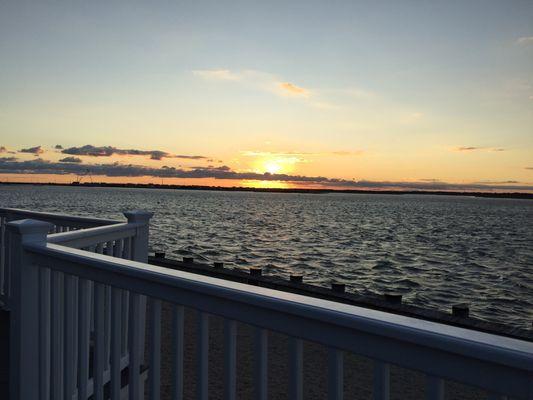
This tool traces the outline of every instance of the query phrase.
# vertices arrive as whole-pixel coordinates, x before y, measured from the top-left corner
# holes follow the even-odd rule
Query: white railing
[[[197,372],[196,377],[197,399],[208,399],[209,314],[225,318],[224,345],[224,383],[224,398],[236,399],[236,321],[255,326],[254,399],[267,399],[268,330],[289,334],[289,400],[303,399],[303,339],[329,347],[328,399],[343,399],[343,353],[350,352],[371,358],[375,361],[373,398],[381,400],[389,399],[389,366],[396,365],[423,372],[427,377],[427,399],[444,399],[445,380],[453,380],[487,390],[493,399],[533,399],[533,343],[324,300],[168,269],[48,242],[46,234],[50,228],[48,224],[32,221],[16,221],[8,224],[13,274],[13,332],[11,345],[15,361],[12,365],[12,399],[56,399],[58,393],[67,393],[69,399],[86,399],[92,394],[96,400],[104,399],[104,386],[109,379],[109,396],[115,400],[126,394],[121,387],[122,351],[124,347],[124,328],[129,327],[126,343],[129,369],[127,392],[130,400],[144,398],[142,371],[144,344],[143,331],[149,328],[148,359],[148,393],[150,399],[160,399],[161,365],[161,301],[172,303],[172,375],[173,399],[183,399],[184,325],[184,306],[197,310]],[[111,291],[111,331],[109,367],[106,371],[105,310],[105,293]],[[93,302],[95,326],[94,347],[89,346],[89,288],[92,283],[95,289]],[[145,324],[141,312],[143,295],[149,299],[149,324]],[[59,343],[52,332],[64,323],[65,340]],[[123,295],[129,292],[129,310],[127,318],[123,319]],[[61,352],[65,368],[58,368],[57,354]],[[54,281],[64,279],[64,287],[54,286]],[[90,375],[88,362],[92,353],[94,358]],[[74,318],[76,300],[78,304],[78,319]]]
[[[7,248],[8,238],[6,235],[6,224],[11,221],[31,218],[37,220],[44,221],[52,224],[49,233],[70,232],[77,230],[119,224],[122,222],[118,221],[104,219],[74,216],[52,213],[39,212],[13,208],[0,208],[0,308],[9,309],[9,299],[11,274],[7,262],[8,257]]]
[[[100,333],[104,342],[104,352],[102,361],[104,366],[103,383],[109,382],[112,319],[117,317],[124,321],[123,328],[119,334],[122,345],[120,356],[120,371],[125,370],[129,365],[127,320],[129,305],[129,294],[125,291],[121,294],[122,312],[112,316],[111,303],[112,294],[110,288],[103,293],[103,327],[96,326],[97,318],[94,305],[95,287],[91,281],[85,286],[70,282],[59,274],[52,274],[42,271],[40,277],[42,285],[41,290],[47,290],[50,295],[43,297],[41,323],[48,327],[47,334],[40,337],[40,345],[49,356],[50,365],[42,364],[43,372],[41,376],[41,392],[49,393],[47,399],[63,398],[66,392],[62,384],[56,385],[65,378],[59,376],[53,391],[50,391],[50,368],[65,375],[73,366],[76,370],[81,363],[79,357],[80,343],[87,343],[87,354],[94,352],[88,342]],[[17,273],[12,273],[20,248],[19,237],[13,234],[6,224],[10,221],[29,216],[39,219],[39,223],[21,219],[13,224],[22,224],[26,226],[38,224],[46,228],[48,242],[60,244],[64,248],[80,249],[121,259],[136,260],[146,262],[148,255],[148,223],[152,214],[140,211],[124,213],[128,223],[116,221],[44,213],[13,209],[1,209],[4,226],[1,245],[4,277],[2,305],[5,310],[12,308],[14,316],[24,292],[11,290],[17,279]],[[74,365],[68,365],[65,349],[70,339],[74,348]],[[142,296],[139,311],[140,322],[144,324],[146,308],[146,299]],[[87,396],[91,395],[94,382],[88,374],[82,386],[87,388]],[[74,332],[67,335],[66,327],[69,320],[73,321]],[[57,313],[55,320],[50,320],[50,310],[52,302]],[[19,335],[16,331],[12,331],[11,337],[16,339]],[[13,384],[9,386],[14,389],[21,385]]]

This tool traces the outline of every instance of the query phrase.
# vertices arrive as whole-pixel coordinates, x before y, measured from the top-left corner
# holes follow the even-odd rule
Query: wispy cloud
[[[507,151],[507,149],[503,148],[479,147],[481,146],[461,146],[453,149],[454,151],[463,152],[485,151],[494,152],[500,152]]]
[[[279,86],[284,94],[286,95],[293,96],[300,96],[307,97],[309,96],[309,92],[308,90],[298,86],[289,82],[282,82],[284,83],[279,83]]]
[[[242,79],[242,75],[223,69],[217,70],[194,70],[193,73],[194,75],[202,78],[208,80],[238,81]]]
[[[296,184],[311,184],[326,188],[341,187],[359,189],[448,190],[533,190],[533,185],[525,184],[506,184],[514,181],[506,181],[495,183],[449,183],[436,180],[413,181],[409,182],[399,181],[377,181],[336,179],[319,176],[310,176],[248,172],[237,172],[226,166],[216,167],[202,167],[190,169],[185,169],[166,166],[155,168],[129,164],[112,163],[107,164],[82,165],[74,163],[57,163],[40,159],[18,162],[0,158],[0,173],[25,174],[55,174],[62,175],[88,173],[94,176],[121,177],[125,178],[146,176],[162,178],[211,178],[225,180],[250,180],[290,182]]]
[[[533,36],[523,36],[525,37],[521,37],[516,40],[516,44],[521,45],[533,45]]]
[[[310,98],[313,94],[311,90],[295,83],[282,79],[275,75],[267,72],[252,70],[248,70],[232,71],[224,69],[215,69],[213,70],[196,70],[192,71],[195,76],[208,81],[217,81],[234,82],[247,87],[277,95],[281,97],[292,97],[306,99]],[[316,104],[326,104],[325,102]],[[314,103],[310,103],[312,106]]]
[[[279,156],[283,157],[294,156],[332,156],[330,155],[339,156],[358,156],[363,154],[365,152],[362,150],[349,151],[345,150],[338,150],[340,151],[320,152],[300,152],[292,151],[280,152],[258,151],[242,151],[241,154],[245,156],[258,157],[267,157],[271,156],[275,157]]]
[[[101,157],[108,157],[114,155],[123,155],[148,156],[154,160],[161,160],[165,158],[192,159],[194,160],[207,159],[207,157],[199,155],[189,155],[173,154],[158,150],[121,149],[111,146],[101,146],[85,145],[80,147],[72,147],[62,150],[61,153],[66,154],[82,156]]]
[[[461,151],[474,151],[482,149],[483,148],[471,146],[461,146],[463,147],[458,147],[454,150]]]
[[[28,148],[24,148],[19,150],[20,153],[27,153],[34,154],[39,155],[37,154],[41,154],[45,151],[41,148],[43,147],[39,145],[39,146],[32,147]]]

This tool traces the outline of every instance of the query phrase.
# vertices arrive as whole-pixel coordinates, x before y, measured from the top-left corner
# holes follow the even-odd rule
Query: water
[[[164,250],[171,257],[192,256],[198,260],[223,262],[238,269],[261,265],[265,274],[287,277],[291,273],[302,273],[306,282],[327,286],[334,279],[348,282],[350,291],[361,293],[402,292],[407,303],[449,311],[452,303],[470,301],[472,314],[483,319],[528,328],[533,320],[533,201],[524,200],[405,195],[296,194],[155,190],[148,189],[0,186],[0,206],[110,218],[122,217],[119,210],[146,209],[155,213],[152,223],[151,250]]]

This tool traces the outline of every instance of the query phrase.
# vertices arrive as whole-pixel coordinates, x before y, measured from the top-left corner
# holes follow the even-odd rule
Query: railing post
[[[124,212],[124,216],[128,219],[128,223],[134,223],[139,224],[136,231],[136,235],[132,239],[132,243],[131,247],[132,253],[132,260],[147,263],[148,259],[149,226],[150,217],[154,216],[152,212],[140,211],[132,211]]]
[[[124,216],[128,219],[128,223],[134,223],[138,224],[135,235],[132,239],[131,244],[131,259],[135,261],[146,263],[148,262],[149,230],[149,222],[154,213],[140,210],[132,211],[124,212]],[[146,318],[147,300],[146,296],[141,295],[139,300],[140,302],[139,316],[135,322],[135,329],[139,329],[141,347],[140,352],[140,360],[144,360],[144,355],[146,328]],[[122,310],[122,312],[129,312],[126,310]]]
[[[40,398],[39,393],[39,363],[37,359],[39,352],[39,268],[32,263],[29,255],[22,246],[29,243],[46,243],[46,236],[51,227],[51,224],[41,221],[27,219],[10,222],[6,225],[10,235],[9,250],[9,257],[12,274],[12,295],[10,319],[10,400],[27,400]]]

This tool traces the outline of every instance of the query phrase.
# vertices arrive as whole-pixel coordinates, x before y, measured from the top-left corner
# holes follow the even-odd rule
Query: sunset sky
[[[69,182],[81,175],[83,181],[178,183],[225,186],[444,189],[533,191],[533,2],[529,1],[422,1],[180,2],[44,2],[1,1],[0,6],[0,181],[42,181]]]

